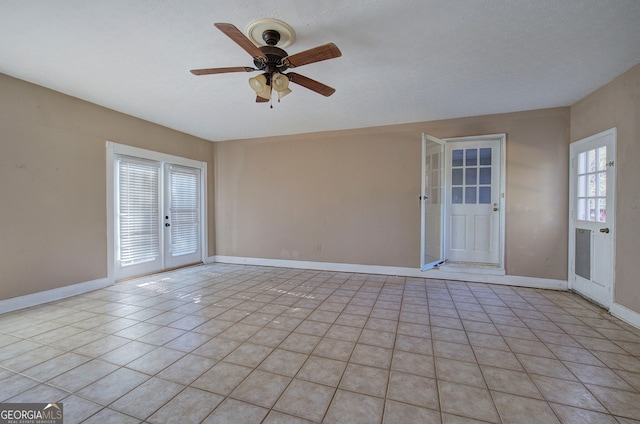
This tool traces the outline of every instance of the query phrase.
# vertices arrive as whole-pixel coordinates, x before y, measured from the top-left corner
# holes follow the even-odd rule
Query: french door
[[[613,304],[613,297],[615,258],[614,252],[615,240],[615,164],[616,130],[612,129],[570,144],[571,171],[570,184],[569,266],[569,287],[608,308]]]
[[[156,159],[132,156],[125,154],[113,154],[113,269],[114,281],[122,279],[201,262],[203,258],[202,201],[203,193],[203,168],[196,162],[194,167]]]
[[[200,224],[201,206],[200,185],[200,169],[171,164],[164,164],[166,182],[165,186],[164,225],[165,234],[164,252],[165,268],[172,268],[200,262],[202,258],[200,235],[201,231]]]

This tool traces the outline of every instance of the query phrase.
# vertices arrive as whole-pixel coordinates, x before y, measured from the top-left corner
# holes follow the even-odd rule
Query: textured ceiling
[[[0,72],[212,141],[375,126],[570,105],[640,62],[640,1],[636,0],[286,0],[271,2],[252,0],[119,0],[97,1],[75,0],[1,0],[0,5]],[[334,87],[337,93],[327,98],[292,83],[293,92],[279,103],[257,104],[247,81],[252,74],[238,73],[201,76],[190,75],[189,69],[234,66],[252,66],[251,57],[212,25],[216,22],[231,22],[243,31],[250,20],[269,16],[286,22],[296,30],[296,42],[286,49],[290,55],[331,41],[339,46],[343,57],[296,68],[297,72]]]

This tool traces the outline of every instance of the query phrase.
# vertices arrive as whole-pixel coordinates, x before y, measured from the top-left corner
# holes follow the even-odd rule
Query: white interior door
[[[114,182],[113,189],[114,267],[114,281],[122,279],[201,262],[203,253],[203,167],[194,167],[164,161],[165,157],[160,154],[158,160],[119,154],[115,154],[113,160]],[[195,161],[175,158],[190,163]],[[125,151],[136,150],[122,147]]]
[[[615,240],[615,164],[616,130],[612,129],[570,144],[571,166],[570,189],[569,260],[569,283],[570,287],[607,308],[613,304],[614,270],[615,256],[614,252]]]
[[[446,249],[445,254],[448,261],[496,266],[500,264],[501,222],[501,138],[480,138],[461,141],[447,141],[446,150],[447,193],[446,198],[447,211],[445,219],[446,223],[445,242]]]
[[[444,159],[445,141],[423,133],[422,148],[422,162],[421,205],[421,270],[427,270],[442,264],[445,260],[444,252],[443,233],[444,204],[443,200],[444,172]]]

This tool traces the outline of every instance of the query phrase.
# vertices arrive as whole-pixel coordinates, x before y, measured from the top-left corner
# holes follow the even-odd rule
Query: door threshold
[[[132,276],[121,279],[115,281],[116,284],[119,283],[144,277],[152,276],[153,275],[157,275],[176,270],[184,268],[202,265],[205,263],[201,261],[192,263],[164,269]]]
[[[472,263],[455,263],[447,262],[444,264],[439,266],[438,269],[445,272],[466,273],[476,274],[491,275],[505,275],[505,269],[500,267],[499,265],[484,264]]]

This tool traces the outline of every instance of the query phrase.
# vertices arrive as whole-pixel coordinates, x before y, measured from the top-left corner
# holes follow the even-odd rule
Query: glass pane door
[[[160,166],[158,162],[123,156],[119,156],[116,160],[116,230],[117,234],[116,241],[117,248],[116,257],[116,278],[120,279],[157,271],[162,268],[161,236],[160,223]]]
[[[170,164],[165,164],[166,185],[164,226],[166,231],[165,238],[166,245],[165,250],[165,268],[171,268],[201,262],[200,219],[201,205],[200,184],[200,169]]]
[[[421,229],[421,270],[427,270],[444,263],[443,234],[444,201],[443,203],[444,171],[444,141],[423,133],[422,156],[422,193],[420,197],[422,217]]]

